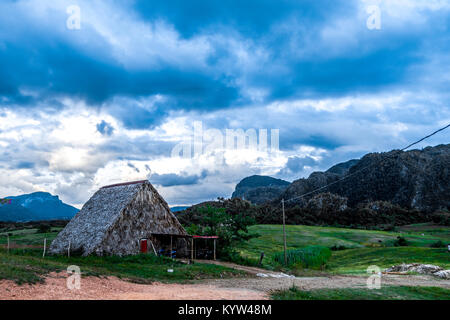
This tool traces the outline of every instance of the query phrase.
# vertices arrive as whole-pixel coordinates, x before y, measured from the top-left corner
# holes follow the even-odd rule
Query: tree
[[[193,234],[209,236],[218,236],[220,245],[218,246],[217,251],[218,255],[224,258],[230,257],[235,252],[234,247],[237,243],[248,240],[256,236],[248,233],[248,226],[255,224],[255,220],[244,213],[228,213],[225,208],[219,208],[208,205],[207,206],[195,208],[196,224],[192,223],[187,229],[188,233]]]
[[[40,224],[38,227],[37,233],[47,233],[51,231],[51,226],[47,224]]]

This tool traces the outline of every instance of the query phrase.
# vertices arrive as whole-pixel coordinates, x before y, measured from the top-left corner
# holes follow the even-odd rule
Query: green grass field
[[[97,256],[80,257],[48,256],[42,259],[42,251],[38,249],[11,249],[9,255],[5,249],[0,249],[0,279],[8,279],[20,284],[25,283],[33,283],[41,281],[45,275],[53,271],[58,272],[65,271],[69,265],[76,265],[80,267],[82,275],[105,276],[116,276],[133,282],[142,283],[149,283],[155,281],[183,283],[190,280],[220,278],[239,276],[245,275],[243,272],[220,266],[200,263],[189,265],[164,257],[156,257],[151,254],[122,257],[95,257]],[[167,272],[168,269],[173,269],[172,273]]]
[[[146,283],[154,281],[173,282],[185,282],[191,280],[211,278],[220,278],[238,276],[242,276],[243,272],[215,265],[205,264],[199,264],[187,265],[168,258],[157,258],[152,255],[142,255],[126,257],[75,257],[47,256],[42,259],[42,249],[29,247],[42,247],[46,237],[48,246],[62,228],[52,228],[50,233],[37,233],[37,229],[26,229],[9,231],[11,248],[23,246],[24,248],[11,249],[9,255],[5,247],[7,242],[6,232],[0,232],[0,239],[0,279],[9,279],[19,283],[32,283],[41,281],[46,274],[53,271],[59,272],[66,270],[69,265],[76,265],[80,267],[83,275],[115,276],[135,282]],[[169,273],[167,269],[173,269],[174,273]]]
[[[10,243],[14,243],[20,245],[39,246],[43,246],[44,238],[47,238],[47,243],[50,244],[54,239],[62,228],[52,227],[51,232],[47,233],[37,233],[38,229],[34,228],[26,229],[19,230],[9,231],[8,232],[0,230],[0,245],[5,245],[7,242],[7,234],[10,234]]]
[[[450,254],[446,248],[431,248],[430,245],[440,240],[446,243],[450,243],[450,228],[428,224],[404,226],[397,232],[376,231],[340,228],[291,225],[286,227],[287,233],[287,249],[297,249],[312,245],[320,245],[328,247],[337,246],[346,246],[347,250],[334,251],[324,271],[331,273],[348,274],[364,274],[369,265],[377,265],[382,268],[395,264],[416,262],[436,264],[445,268],[450,268]],[[250,228],[250,232],[260,234],[259,238],[254,238],[239,246],[238,250],[243,257],[255,260],[259,258],[261,252],[266,253],[263,262],[263,266],[269,268],[276,267],[271,258],[273,254],[283,250],[283,242],[282,225],[257,225]],[[403,237],[409,242],[407,247],[394,247],[394,242],[399,235]]]
[[[307,291],[302,291],[296,288],[292,288],[287,290],[273,292],[271,296],[273,300],[450,300],[450,290],[436,287],[416,287],[394,286],[385,286],[378,290],[345,288],[346,289],[322,289]]]
[[[319,271],[291,269],[281,269],[298,275],[323,273],[332,274],[365,274],[369,265],[376,265],[383,268],[396,264],[417,262],[435,264],[445,268],[450,268],[450,254],[446,248],[433,248],[429,246],[439,240],[450,244],[450,228],[428,224],[418,224],[399,228],[398,232],[373,231],[341,228],[306,226],[287,226],[287,249],[298,249],[313,245],[319,245],[327,247],[344,246],[349,249],[333,252],[324,269]],[[80,265],[83,274],[100,275],[113,275],[138,282],[163,281],[181,282],[195,279],[240,276],[242,273],[218,266],[201,264],[187,265],[163,259],[156,259],[150,255],[124,258],[110,257],[52,257],[41,258],[42,250],[38,248],[11,249],[11,254],[7,254],[5,249],[0,249],[0,279],[11,279],[17,282],[37,282],[50,271],[63,271],[71,264]],[[250,232],[259,234],[261,236],[242,244],[237,248],[242,257],[256,261],[262,252],[266,253],[262,266],[269,269],[277,269],[281,267],[272,261],[273,254],[283,250],[282,226],[278,225],[258,225],[250,227]],[[28,246],[41,247],[46,237],[49,245],[61,228],[53,228],[50,233],[36,233],[37,229],[27,229],[10,231],[10,242],[19,246]],[[407,247],[395,247],[394,242],[399,235],[409,242]],[[6,232],[0,232],[0,244],[3,248],[6,243]],[[167,273],[168,268],[174,269],[174,273]]]

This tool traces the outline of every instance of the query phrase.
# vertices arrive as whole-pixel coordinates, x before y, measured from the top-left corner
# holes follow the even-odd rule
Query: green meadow
[[[450,300],[450,290],[448,289],[436,287],[418,287],[396,286],[385,286],[377,290],[372,290],[365,288],[319,289],[308,291],[303,291],[297,288],[293,288],[286,290],[277,291],[272,293],[271,298],[275,300]]]
[[[237,248],[244,261],[258,262],[261,252],[265,252],[262,268],[281,270],[298,275],[319,274],[352,274],[359,275],[366,274],[367,266],[376,265],[383,268],[402,263],[426,263],[438,265],[445,268],[450,268],[450,254],[445,247],[435,248],[431,246],[439,241],[445,244],[450,243],[450,228],[428,224],[419,224],[401,227],[394,232],[294,225],[287,226],[287,248],[292,253],[303,253],[315,247],[335,248],[331,251],[331,256],[326,255],[326,261],[320,257],[320,270],[308,270],[304,263],[297,263],[287,267],[280,265],[280,254],[283,250],[283,234],[281,225],[257,225],[250,227],[250,232],[259,236],[239,245]],[[48,273],[54,271],[64,271],[68,265],[74,264],[80,266],[84,275],[112,275],[137,282],[150,282],[155,281],[180,282],[198,279],[244,276],[242,272],[214,265],[202,264],[187,265],[167,258],[158,258],[151,255],[124,257],[60,257],[47,256],[42,259],[42,248],[45,237],[49,245],[61,229],[53,227],[49,233],[38,233],[36,229],[25,229],[12,231],[0,230],[0,279],[10,279],[19,283],[40,281]],[[11,249],[9,255],[6,250],[7,233],[11,244],[31,247]],[[408,246],[394,246],[398,236],[405,238]],[[173,268],[173,273],[166,272]]]
[[[13,248],[8,252],[6,248],[7,239],[6,235],[10,234],[10,245],[42,247],[46,237],[48,246],[62,228],[53,228],[47,233],[38,233],[36,229],[26,229],[4,232],[0,232],[0,279],[8,279],[20,284],[41,282],[47,273],[65,271],[69,265],[76,265],[80,267],[82,275],[107,276],[114,276],[138,283],[149,283],[155,281],[183,283],[192,280],[244,276],[243,272],[220,266],[200,263],[188,265],[165,257],[156,257],[152,255],[142,255],[122,257],[99,257],[93,256],[85,257],[47,256],[42,258],[43,248]],[[174,272],[167,272],[171,268]]]
[[[310,246],[339,247],[344,250],[334,251],[322,271],[330,273],[347,274],[364,274],[369,265],[377,265],[382,268],[388,267],[395,264],[416,262],[434,264],[450,269],[450,254],[446,248],[433,248],[432,245],[441,240],[444,244],[450,243],[450,227],[438,226],[430,224],[419,224],[400,228],[395,232],[352,229],[343,228],[290,225],[286,226],[287,249],[292,250],[304,248]],[[263,267],[273,268],[277,266],[272,257],[283,250],[283,234],[281,225],[257,225],[250,227],[250,232],[260,235],[237,247],[241,256],[254,261],[259,259],[261,252],[264,252]],[[394,246],[398,236],[407,240],[407,246]]]

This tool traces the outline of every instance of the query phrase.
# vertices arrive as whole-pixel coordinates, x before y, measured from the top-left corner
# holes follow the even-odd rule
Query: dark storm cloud
[[[34,106],[55,101],[57,97],[70,97],[83,100],[89,105],[106,109],[128,128],[144,129],[157,124],[173,110],[195,110],[203,112],[253,103],[245,93],[248,88],[265,90],[267,94],[263,102],[311,97],[337,96],[382,90],[388,87],[414,86],[413,77],[421,78],[416,67],[425,63],[424,56],[430,49],[434,53],[444,52],[448,46],[442,31],[448,32],[448,15],[438,12],[422,12],[429,19],[435,19],[441,23],[420,29],[406,25],[402,28],[383,27],[378,33],[367,30],[364,19],[358,24],[349,25],[356,44],[346,47],[337,36],[332,45],[322,38],[324,29],[340,19],[357,19],[357,1],[273,1],[269,0],[257,1],[174,1],[144,1],[114,2],[115,8],[148,24],[162,20],[184,39],[189,40],[206,35],[210,48],[204,64],[196,65],[187,59],[180,65],[164,59],[165,52],[161,51],[155,67],[142,67],[129,68],[113,54],[113,45],[95,28],[88,26],[76,32],[64,29],[66,15],[52,15],[58,26],[57,31],[36,25],[37,21],[27,21],[30,15],[21,16],[15,1],[6,2],[3,6],[1,28],[15,30],[10,34],[0,31],[0,95],[8,104]],[[267,53],[263,62],[250,55],[250,59],[260,67],[246,71],[233,50],[223,38],[249,43]],[[115,97],[126,97],[131,100],[162,94],[166,99],[150,108],[143,108],[131,102],[120,106],[110,104]],[[145,51],[145,47],[131,47],[127,49],[134,52]],[[7,17],[16,15],[20,18],[20,23]],[[81,1],[81,9],[90,3]],[[251,46],[248,53],[253,54]]]
[[[177,186],[188,185],[194,185],[199,183],[203,179],[207,176],[207,172],[203,171],[200,175],[180,175],[172,173],[168,174],[152,174],[149,179],[151,183],[165,187]]]
[[[331,17],[354,10],[354,4],[349,1],[337,0],[305,0],[301,1],[295,0],[256,0],[244,1],[240,0],[218,1],[207,1],[199,0],[185,1],[181,0],[167,1],[148,1],[142,0],[133,2],[134,8],[142,18],[148,20],[161,19],[169,21],[186,37],[190,37],[200,32],[214,28],[233,29],[246,36],[255,37],[262,36],[269,32],[274,24],[292,17],[297,17],[312,27],[323,21],[327,21]]]

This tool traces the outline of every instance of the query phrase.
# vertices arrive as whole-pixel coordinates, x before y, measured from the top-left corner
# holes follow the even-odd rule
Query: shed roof
[[[146,180],[140,180],[138,181],[134,181],[130,182],[120,183],[104,186],[101,189],[114,187],[121,186],[136,184],[142,184],[148,181]]]

